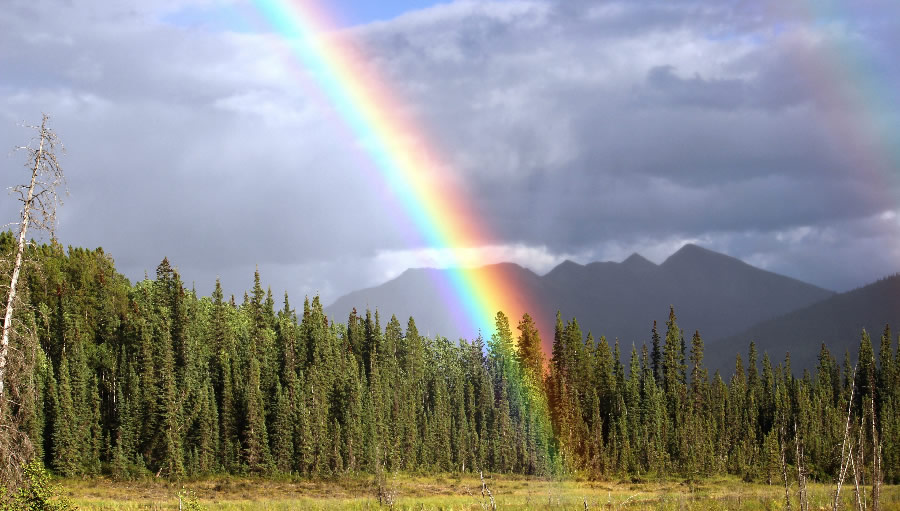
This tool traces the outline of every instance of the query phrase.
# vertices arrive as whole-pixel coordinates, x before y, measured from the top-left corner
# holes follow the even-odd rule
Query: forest
[[[886,483],[900,481],[900,360],[888,326],[879,336],[877,351],[868,333],[861,332],[858,353],[834,355],[822,344],[815,373],[793,374],[789,354],[759,354],[752,343],[746,355],[736,354],[733,374],[709,374],[703,363],[703,341],[699,333],[687,334],[679,329],[675,310],[670,308],[664,328],[649,324],[646,344],[624,347],[580,330],[577,320],[557,316],[551,357],[545,361],[537,328],[527,314],[512,327],[509,318],[498,312],[492,337],[457,341],[419,335],[413,317],[404,323],[372,312],[351,312],[345,322],[325,316],[319,298],[306,299],[296,310],[286,294],[278,303],[256,272],[252,289],[238,300],[224,296],[218,281],[211,297],[201,297],[186,287],[168,259],[160,262],[154,278],[130,284],[102,249],[64,248],[55,242],[28,248],[31,262],[24,271],[18,320],[29,328],[8,378],[19,378],[11,414],[18,417],[36,458],[60,476],[104,475],[128,480],[151,475],[173,479],[214,474],[290,474],[312,478],[387,471],[417,473],[486,472],[544,476],[574,474],[598,479],[627,475],[637,480],[663,474],[694,478],[729,473],[750,481],[779,483],[788,465],[813,481],[832,481],[844,468],[844,450],[852,451],[856,466],[880,470]],[[14,249],[12,234],[0,235],[3,254]]]

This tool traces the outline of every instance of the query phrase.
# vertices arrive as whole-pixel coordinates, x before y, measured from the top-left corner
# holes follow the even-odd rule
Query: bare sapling
[[[857,500],[860,511],[865,511],[868,507],[865,493],[863,489],[865,486],[865,461],[864,434],[865,430],[864,426],[865,408],[860,419],[859,427],[857,437],[857,458],[854,464],[854,476],[857,483],[856,492]]]
[[[854,487],[854,493],[856,500],[856,507],[857,511],[865,511],[865,505],[861,499],[860,482],[860,477],[859,468],[855,457],[853,456],[852,447],[849,454],[850,460],[850,464],[853,471],[855,489]]]
[[[848,408],[845,426],[845,431],[843,436],[840,462],[841,462],[833,500],[833,511],[837,511],[839,507],[841,490],[849,464],[846,454],[848,447],[849,430],[853,399],[855,388],[855,379],[856,367],[855,365],[850,379],[851,385],[851,391],[848,403]],[[852,444],[849,447],[852,455]]]
[[[879,511],[879,505],[882,480],[882,450],[879,436],[876,426],[875,400],[874,391],[870,396],[871,417],[872,461],[873,466],[872,475],[872,488],[871,493],[872,507],[872,511]],[[874,353],[872,363],[874,364]],[[874,384],[869,387],[874,388]]]
[[[874,411],[872,417],[872,438],[873,462],[872,485],[872,491],[871,495],[873,511],[879,511],[882,480],[883,476],[882,471],[882,448],[879,436],[875,426]]]
[[[784,429],[784,421],[785,421],[783,412],[782,411],[781,423],[779,427],[779,439],[781,459],[781,465],[784,488],[785,488],[785,509],[789,511],[792,509],[790,497],[790,486],[788,478],[786,460],[786,453]]]
[[[795,452],[797,468],[799,505],[800,511],[808,511],[809,507],[807,488],[806,472],[803,466],[803,449],[800,442],[800,437],[796,422],[795,420],[794,425]]]

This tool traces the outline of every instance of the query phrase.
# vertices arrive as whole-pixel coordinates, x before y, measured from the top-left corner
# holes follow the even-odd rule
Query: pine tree
[[[636,347],[632,345],[629,367],[629,377],[624,389],[624,411],[626,422],[624,426],[628,436],[628,444],[633,452],[628,461],[626,470],[631,473],[641,473],[640,462],[642,445],[641,416],[641,384],[642,372]]]
[[[554,330],[554,338],[552,348],[552,360],[556,366],[557,371],[559,371],[567,364],[566,347],[564,341],[564,326],[562,321],[561,312],[558,310],[556,314],[556,318]]]
[[[877,378],[874,351],[869,334],[864,329],[861,334],[858,355],[855,386],[857,391],[854,396],[854,405],[860,417],[863,415],[862,410],[864,403],[869,402],[874,393],[874,385]]]
[[[268,443],[268,436],[265,421],[265,409],[262,391],[260,387],[260,371],[258,359],[251,355],[248,368],[246,411],[246,427],[244,434],[243,458],[249,469],[254,472],[265,472],[269,470],[271,463],[271,458]],[[252,354],[256,350],[250,350]]]
[[[692,343],[690,359],[691,363],[691,387],[693,399],[693,406],[696,414],[705,404],[704,401],[708,383],[708,372],[703,366],[704,346],[699,331],[695,331],[692,339]]]
[[[599,401],[600,418],[604,420],[607,429],[602,431],[604,441],[609,439],[610,432],[611,418],[614,412],[614,407],[616,400],[616,379],[614,371],[614,364],[609,345],[605,337],[601,337],[597,345],[595,358],[596,362],[596,371],[593,380],[596,384],[597,394]],[[598,426],[593,425],[594,429]]]
[[[663,387],[667,395],[671,397],[678,394],[682,381],[680,368],[681,340],[680,330],[677,325],[674,309],[670,307],[669,318],[667,322],[667,329],[663,354]]]
[[[657,385],[661,385],[663,382],[663,374],[662,353],[660,345],[661,340],[657,328],[657,323],[654,319],[651,335],[652,348],[651,355],[652,369]]]
[[[292,425],[292,415],[289,401],[288,392],[283,390],[279,381],[276,385],[276,390],[277,400],[275,404],[274,420],[272,433],[271,437],[275,468],[282,473],[289,473],[293,465],[294,457],[294,433]]]
[[[178,477],[184,474],[183,455],[180,431],[180,407],[177,400],[175,373],[175,366],[168,332],[162,332],[161,341],[164,345],[159,355],[159,368],[158,381],[160,385],[157,395],[157,410],[160,415],[158,422],[162,427],[159,440],[156,448],[159,472],[171,477]]]
[[[510,413],[510,408],[507,379],[505,375],[500,375],[499,393],[496,405],[496,411],[497,419],[495,423],[495,439],[496,445],[495,450],[494,469],[500,472],[507,473],[513,469],[514,457],[513,427],[512,420]]]
[[[520,333],[518,339],[518,349],[517,353],[520,364],[528,376],[536,382],[541,382],[543,378],[544,364],[543,350],[539,333],[536,325],[529,314],[525,313],[519,323],[517,328]]]
[[[53,443],[55,447],[53,455],[53,468],[64,476],[74,476],[81,472],[78,440],[76,434],[71,425],[77,423],[76,412],[72,396],[73,389],[70,380],[68,358],[64,352],[59,365],[59,375],[58,379],[55,417],[53,435]]]
[[[885,325],[880,342],[879,357],[878,384],[876,393],[879,399],[879,403],[882,404],[889,398],[892,384],[895,382],[895,363],[893,359],[891,331],[889,325]]]
[[[663,387],[668,408],[669,429],[667,433],[669,452],[674,462],[681,466],[685,461],[688,438],[686,429],[684,404],[686,398],[685,394],[684,367],[683,359],[684,341],[682,333],[678,327],[674,308],[670,308],[664,349],[663,372]]]
[[[294,448],[294,459],[292,463],[294,470],[306,476],[310,475],[314,469],[313,461],[314,459],[314,444],[311,436],[310,423],[311,419],[306,397],[301,396],[296,403],[295,416],[293,423],[294,428],[293,435],[295,443]]]

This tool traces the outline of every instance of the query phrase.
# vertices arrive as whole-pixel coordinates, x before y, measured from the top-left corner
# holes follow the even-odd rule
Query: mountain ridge
[[[581,264],[567,259],[542,275],[514,263],[498,263],[473,269],[475,279],[480,272],[501,271],[506,279],[532,299],[535,310],[529,311],[542,328],[543,345],[549,350],[553,334],[545,328],[554,324],[556,311],[560,310],[566,319],[577,318],[584,332],[639,345],[648,340],[654,319],[663,326],[670,306],[674,306],[680,327],[688,333],[698,329],[708,342],[735,335],[759,323],[816,303],[835,295],[832,291],[752,266],[736,258],[688,243],[658,265],[636,253],[619,262],[606,261]],[[452,269],[417,268],[407,270],[388,282],[344,295],[326,308],[326,313],[336,321],[343,322],[352,309],[373,309],[402,318],[414,317],[420,329],[454,339],[462,337],[473,339],[476,332],[463,332],[442,298],[441,284]],[[513,329],[519,318],[510,318]]]
[[[894,331],[900,328],[900,272],[848,291],[836,294],[824,300],[764,321],[734,335],[724,338],[710,346],[710,363],[721,368],[733,368],[736,354],[739,350],[744,358],[750,342],[754,342],[760,355],[768,353],[774,364],[784,359],[786,353],[791,353],[792,367],[808,369],[815,367],[821,344],[825,344],[833,356],[842,361],[845,352],[856,353],[863,328],[869,333],[876,350],[885,324],[893,325]]]

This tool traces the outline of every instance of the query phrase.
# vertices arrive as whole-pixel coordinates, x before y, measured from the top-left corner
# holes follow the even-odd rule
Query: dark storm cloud
[[[858,84],[845,65],[849,54],[871,69],[868,80],[896,90],[900,71],[894,55],[900,46],[900,7],[884,2],[847,7],[841,15],[824,17],[781,2],[662,2],[503,1],[450,3],[351,30],[373,71],[383,75],[401,103],[448,160],[500,252],[540,270],[563,258],[617,258],[639,249],[658,259],[685,241],[695,241],[764,266],[835,288],[848,288],[899,269],[898,181],[872,176],[847,140],[840,93],[855,95]],[[205,294],[218,274],[231,292],[247,287],[257,264],[267,280],[296,293],[322,292],[326,302],[353,288],[374,284],[422,261],[415,251],[422,246],[404,209],[373,167],[364,141],[339,122],[318,86],[271,33],[173,25],[184,2],[79,2],[15,0],[0,12],[0,139],[11,147],[28,135],[14,124],[48,111],[70,151],[64,160],[72,194],[59,214],[63,242],[105,248],[132,278],[139,278],[166,254]],[[250,10],[244,3],[197,0],[198,12],[226,9],[225,21]],[[898,104],[882,100],[881,125],[898,125]],[[886,133],[876,131],[871,154],[885,154]],[[881,160],[879,174],[899,173],[897,160]],[[16,176],[21,162],[14,156],[4,164]],[[14,205],[7,201],[0,212],[14,219]]]
[[[845,139],[847,115],[865,124],[868,112],[845,112],[836,118],[831,110],[846,107],[840,93],[857,87],[847,52],[882,60],[887,68],[873,79],[896,85],[898,76],[886,52],[867,54],[887,44],[884,15],[898,8],[884,3],[880,12],[846,12],[847,17],[823,17],[770,4],[694,2],[622,3],[570,2],[546,5],[510,17],[500,42],[473,27],[422,16],[417,25],[409,18],[405,47],[385,45],[393,63],[414,55],[414,73],[402,75],[407,82],[419,83],[421,76],[447,75],[447,81],[411,93],[443,99],[426,107],[430,126],[438,126],[442,140],[449,140],[459,167],[467,169],[483,215],[504,239],[548,245],[558,252],[579,253],[610,243],[651,238],[717,239],[752,231],[758,243],[780,239],[786,261],[766,260],[773,269],[797,270],[805,254],[791,244],[810,244],[809,240],[784,240],[783,230],[843,225],[832,233],[837,245],[853,246],[858,236],[850,224],[896,208],[897,181],[873,178],[872,174],[900,171],[896,166],[865,171],[852,156],[854,141]],[[865,259],[872,242],[842,250],[827,265],[820,261],[820,275],[803,272],[810,279],[845,288],[854,278],[832,277],[856,257],[865,261],[870,278],[898,269],[892,258]],[[896,255],[897,235],[879,237],[882,252]],[[475,39],[493,51],[485,57],[460,42]],[[754,254],[746,245],[728,245],[738,257]],[[886,116],[897,119],[897,103]],[[379,31],[374,41],[390,41]],[[888,152],[885,146],[866,150]]]

